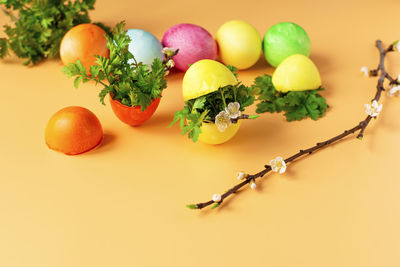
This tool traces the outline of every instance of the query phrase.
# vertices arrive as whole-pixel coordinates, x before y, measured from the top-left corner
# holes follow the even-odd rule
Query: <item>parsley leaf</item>
[[[238,68],[235,67],[230,65],[225,66],[233,73],[236,78],[238,77],[238,73],[236,72],[238,72]]]
[[[253,90],[258,96],[259,104],[258,102],[256,112],[259,113],[270,112],[270,113],[283,111],[287,121],[300,120],[309,117],[314,120],[316,120],[324,115],[327,109],[326,99],[317,93],[325,89],[321,87],[315,90],[297,91],[292,91],[284,93],[276,91],[275,87],[273,86],[271,76],[266,74],[256,78],[254,83],[252,86]]]
[[[79,60],[77,62],[64,67],[63,72],[70,77],[76,76],[74,84],[76,88],[81,82],[85,82],[92,80],[104,87],[99,94],[100,102],[104,105],[104,98],[109,94],[124,105],[131,107],[140,106],[142,111],[146,110],[153,100],[161,97],[162,92],[167,86],[167,81],[165,77],[167,69],[166,63],[175,53],[167,57],[163,62],[156,57],[151,66],[144,65],[140,62],[138,63],[128,49],[131,40],[124,29],[126,22],[119,22],[112,31],[112,36],[106,34],[107,42],[107,46],[110,51],[109,57],[97,56],[97,65],[90,66],[90,74],[88,74]]]

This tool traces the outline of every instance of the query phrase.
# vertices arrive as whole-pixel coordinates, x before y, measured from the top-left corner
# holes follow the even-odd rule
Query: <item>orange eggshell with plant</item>
[[[146,121],[153,115],[157,108],[160,102],[161,98],[157,98],[153,99],[149,106],[142,112],[141,106],[137,106],[131,107],[124,105],[118,100],[114,99],[110,96],[110,103],[113,111],[116,116],[123,122],[131,126],[138,126]]]

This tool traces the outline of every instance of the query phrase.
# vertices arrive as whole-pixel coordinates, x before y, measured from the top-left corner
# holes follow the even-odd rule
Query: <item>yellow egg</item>
[[[231,65],[236,67],[239,69],[246,69],[254,65],[258,60],[261,54],[262,48],[262,43],[260,35],[254,27],[245,21],[235,20],[227,22],[220,27],[216,34],[216,38],[219,48],[220,57],[223,63],[227,65]]]
[[[232,138],[237,132],[239,129],[241,124],[241,120],[240,120],[236,123],[234,123],[229,126],[224,132],[220,132],[217,127],[214,123],[203,123],[201,127],[201,133],[198,140],[204,143],[209,144],[221,144],[226,142]]]
[[[218,90],[221,87],[228,85],[235,85],[237,82],[237,80],[232,72],[224,65],[219,62],[212,60],[205,59],[198,61],[192,65],[190,67],[187,71],[184,76],[182,85],[183,93],[183,97],[185,101],[199,97]]]
[[[276,89],[277,90],[282,92],[295,91],[313,90],[319,88],[321,85],[321,80],[319,72],[317,68],[313,62],[307,57],[303,55],[297,54],[288,57],[283,61],[280,64],[275,71],[272,77],[272,82]]]

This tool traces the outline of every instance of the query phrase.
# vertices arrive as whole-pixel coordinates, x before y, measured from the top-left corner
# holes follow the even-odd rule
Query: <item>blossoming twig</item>
[[[365,130],[372,118],[377,116],[382,109],[382,105],[378,105],[382,92],[385,91],[384,84],[386,78],[389,82],[389,86],[393,86],[400,85],[399,80],[391,77],[386,71],[384,64],[385,57],[388,52],[397,51],[395,47],[398,43],[396,42],[392,44],[386,49],[384,49],[380,40],[376,40],[376,45],[380,54],[380,60],[377,68],[369,71],[370,76],[379,76],[379,77],[376,89],[377,89],[375,96],[371,101],[373,105],[368,105],[370,109],[367,108],[366,112],[368,114],[366,118],[355,126],[325,141],[317,143],[317,144],[307,149],[301,150],[297,153],[283,160],[279,157],[276,158],[270,161],[270,164],[275,166],[265,165],[263,170],[252,175],[241,172],[238,175],[238,179],[244,180],[221,195],[215,194],[210,201],[194,204],[187,205],[188,208],[193,209],[201,209],[208,206],[213,205],[212,208],[218,207],[225,199],[236,192],[247,184],[251,184],[250,188],[255,188],[255,180],[262,177],[273,170],[282,173],[286,170],[286,164],[290,163],[303,156],[310,155],[314,152],[323,148],[346,137],[359,131],[357,137],[358,139],[362,139]]]

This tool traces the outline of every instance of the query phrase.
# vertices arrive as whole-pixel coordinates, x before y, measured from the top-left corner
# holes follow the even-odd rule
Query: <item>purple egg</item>
[[[178,24],[168,29],[163,36],[162,41],[163,46],[172,48],[179,49],[179,53],[173,58],[175,65],[179,70],[185,71],[190,67],[188,66],[202,59],[210,59],[215,60],[217,56],[217,46],[216,42],[210,33],[202,27],[192,24]]]

